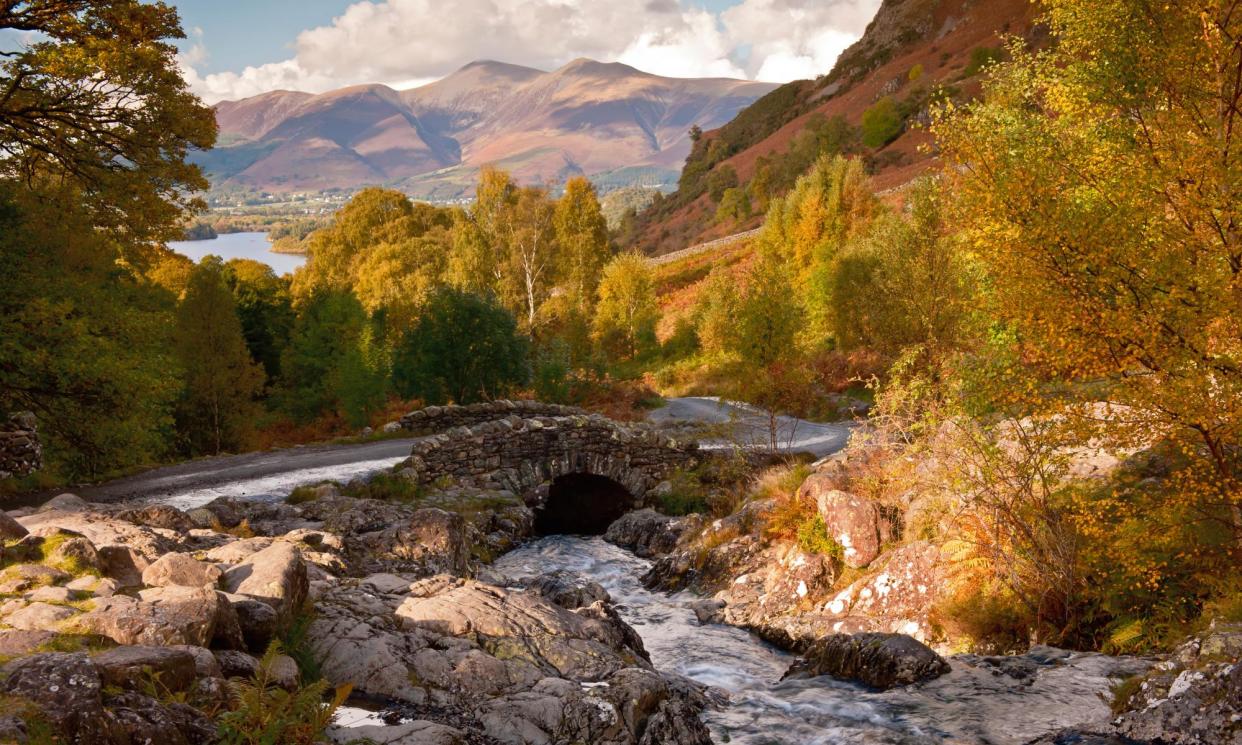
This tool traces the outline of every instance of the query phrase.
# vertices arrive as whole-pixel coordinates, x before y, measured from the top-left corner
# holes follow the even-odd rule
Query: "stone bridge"
[[[539,533],[599,533],[624,512],[643,506],[645,494],[679,468],[695,465],[701,457],[696,443],[681,443],[644,426],[623,425],[599,415],[529,417],[511,416],[466,427],[458,427],[415,443],[410,457],[396,468],[419,483],[430,484],[447,479],[489,488],[506,489],[524,497],[536,511]]]

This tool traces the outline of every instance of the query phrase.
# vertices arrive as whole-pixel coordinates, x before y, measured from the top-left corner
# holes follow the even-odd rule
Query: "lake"
[[[208,255],[220,256],[225,260],[236,258],[252,259],[270,265],[277,274],[291,273],[298,267],[305,263],[306,256],[298,254],[286,254],[271,252],[266,232],[242,232],[239,233],[220,234],[216,239],[196,241],[176,241],[167,243],[170,249],[190,258],[196,262]]]

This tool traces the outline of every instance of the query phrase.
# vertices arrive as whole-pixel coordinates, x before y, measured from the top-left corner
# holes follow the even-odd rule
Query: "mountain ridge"
[[[382,84],[361,84],[319,94],[277,91],[215,105],[222,138],[217,149],[196,156],[215,187],[270,191],[305,191],[354,188],[375,184],[393,186],[422,197],[455,198],[467,194],[479,167],[493,163],[512,171],[521,182],[559,182],[568,176],[650,172],[670,180],[690,150],[690,127],[717,127],[776,85],[728,78],[670,78],[643,72],[628,65],[578,58],[551,72],[492,60],[475,60],[436,82],[401,91]]]

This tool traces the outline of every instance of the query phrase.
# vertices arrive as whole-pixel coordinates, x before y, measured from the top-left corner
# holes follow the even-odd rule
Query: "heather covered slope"
[[[579,59],[552,73],[488,60],[474,63],[431,85],[399,92],[382,85],[356,86],[318,95],[279,91],[216,106],[222,146],[198,156],[214,185],[276,191],[350,189],[369,184],[392,184],[418,196],[453,198],[468,192],[479,167],[490,162],[504,166],[524,182],[558,182],[572,175],[630,173],[631,177],[670,181],[690,150],[689,129],[718,127],[774,86],[730,79],[676,79],[647,74],[628,66]]]
[[[877,191],[903,185],[936,162],[926,127],[930,104],[941,99],[967,100],[978,94],[981,73],[990,61],[1001,56],[1004,36],[1015,35],[1038,41],[1045,32],[1035,23],[1036,9],[1028,0],[886,0],[862,38],[841,55],[833,69],[818,79],[788,83],[762,97],[721,128],[704,133],[685,163],[678,190],[642,213],[628,243],[653,256],[759,225],[768,199],[787,191],[819,152],[834,151],[865,157]],[[721,185],[736,186],[747,201],[746,209],[720,209]],[[875,142],[865,142],[867,113],[884,109],[878,129]]]

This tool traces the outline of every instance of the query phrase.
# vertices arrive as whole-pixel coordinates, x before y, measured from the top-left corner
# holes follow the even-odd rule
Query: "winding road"
[[[222,496],[241,497],[252,499],[282,499],[298,486],[329,480],[344,481],[390,469],[408,456],[416,436],[360,443],[314,445],[236,455],[203,458],[155,469],[100,484],[72,489],[87,501],[109,502],[131,500],[156,501],[185,509],[195,507]],[[650,413],[651,422],[668,427],[684,426],[689,431],[707,429],[700,439],[704,448],[743,447],[765,447],[769,439],[768,413],[749,405],[707,397],[670,398],[663,407]],[[781,450],[812,453],[819,458],[843,448],[853,425],[815,423],[784,416],[777,418]]]

